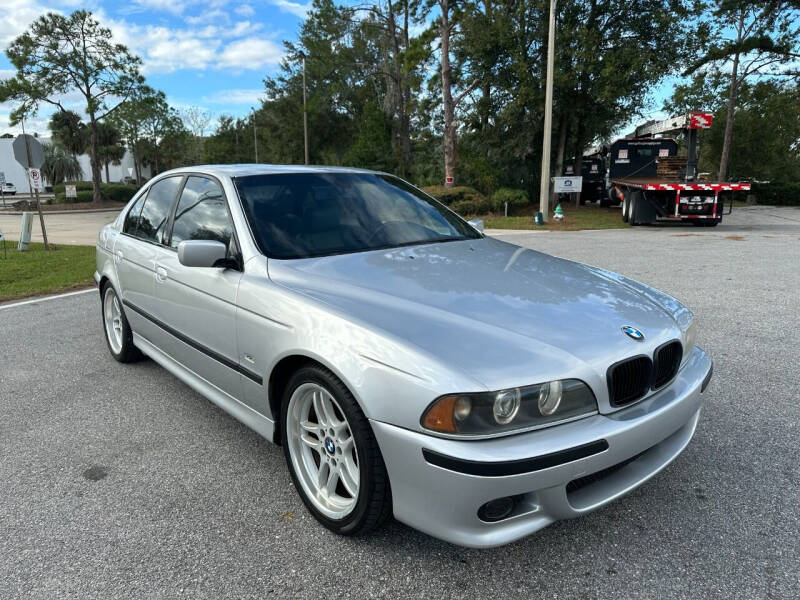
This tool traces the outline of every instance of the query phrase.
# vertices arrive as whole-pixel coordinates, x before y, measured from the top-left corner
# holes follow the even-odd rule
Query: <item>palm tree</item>
[[[66,181],[75,181],[83,178],[83,173],[78,160],[69,150],[54,140],[51,144],[42,144],[45,158],[44,164],[41,169],[43,176],[53,185],[57,185]]]

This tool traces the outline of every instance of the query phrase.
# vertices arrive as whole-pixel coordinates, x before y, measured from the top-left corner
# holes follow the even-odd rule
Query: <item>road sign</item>
[[[44,162],[44,155],[42,147],[38,139],[28,134],[17,135],[12,144],[12,147],[15,159],[25,168],[33,168],[40,169]],[[28,159],[28,152],[30,152],[30,165]],[[26,139],[28,148],[26,150]]]
[[[71,185],[67,184],[69,185],[65,185],[65,193],[67,198],[76,198],[77,196],[77,192],[76,185]]]
[[[32,168],[28,169],[31,186],[35,191],[42,191],[42,184],[41,173],[38,168]]]
[[[569,177],[553,177],[554,185],[554,193],[572,193],[581,192],[582,186],[582,176],[573,176]]]
[[[688,128],[691,129],[707,129],[711,127],[713,118],[713,114],[701,112],[691,112]]]

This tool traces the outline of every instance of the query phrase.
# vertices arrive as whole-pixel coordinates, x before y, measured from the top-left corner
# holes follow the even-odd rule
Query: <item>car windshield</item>
[[[427,243],[479,238],[480,234],[468,224],[441,204],[400,179],[388,175],[368,173],[294,173],[248,176],[234,179],[245,212],[256,240],[264,254],[272,258],[289,259],[355,252]]]

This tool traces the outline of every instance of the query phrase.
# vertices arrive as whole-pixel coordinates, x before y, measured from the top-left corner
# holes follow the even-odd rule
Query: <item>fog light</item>
[[[488,522],[494,522],[502,520],[508,517],[514,509],[515,501],[513,497],[502,497],[488,502],[482,505],[478,511],[478,517],[482,520]]]

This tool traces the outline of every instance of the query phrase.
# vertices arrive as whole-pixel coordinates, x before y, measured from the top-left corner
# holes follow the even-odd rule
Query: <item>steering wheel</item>
[[[384,231],[389,226],[401,224],[406,224],[411,225],[416,228],[427,229],[420,225],[411,221],[403,220],[396,220],[383,222],[372,232],[366,241],[366,244],[370,244],[375,237],[376,237],[378,233]]]

